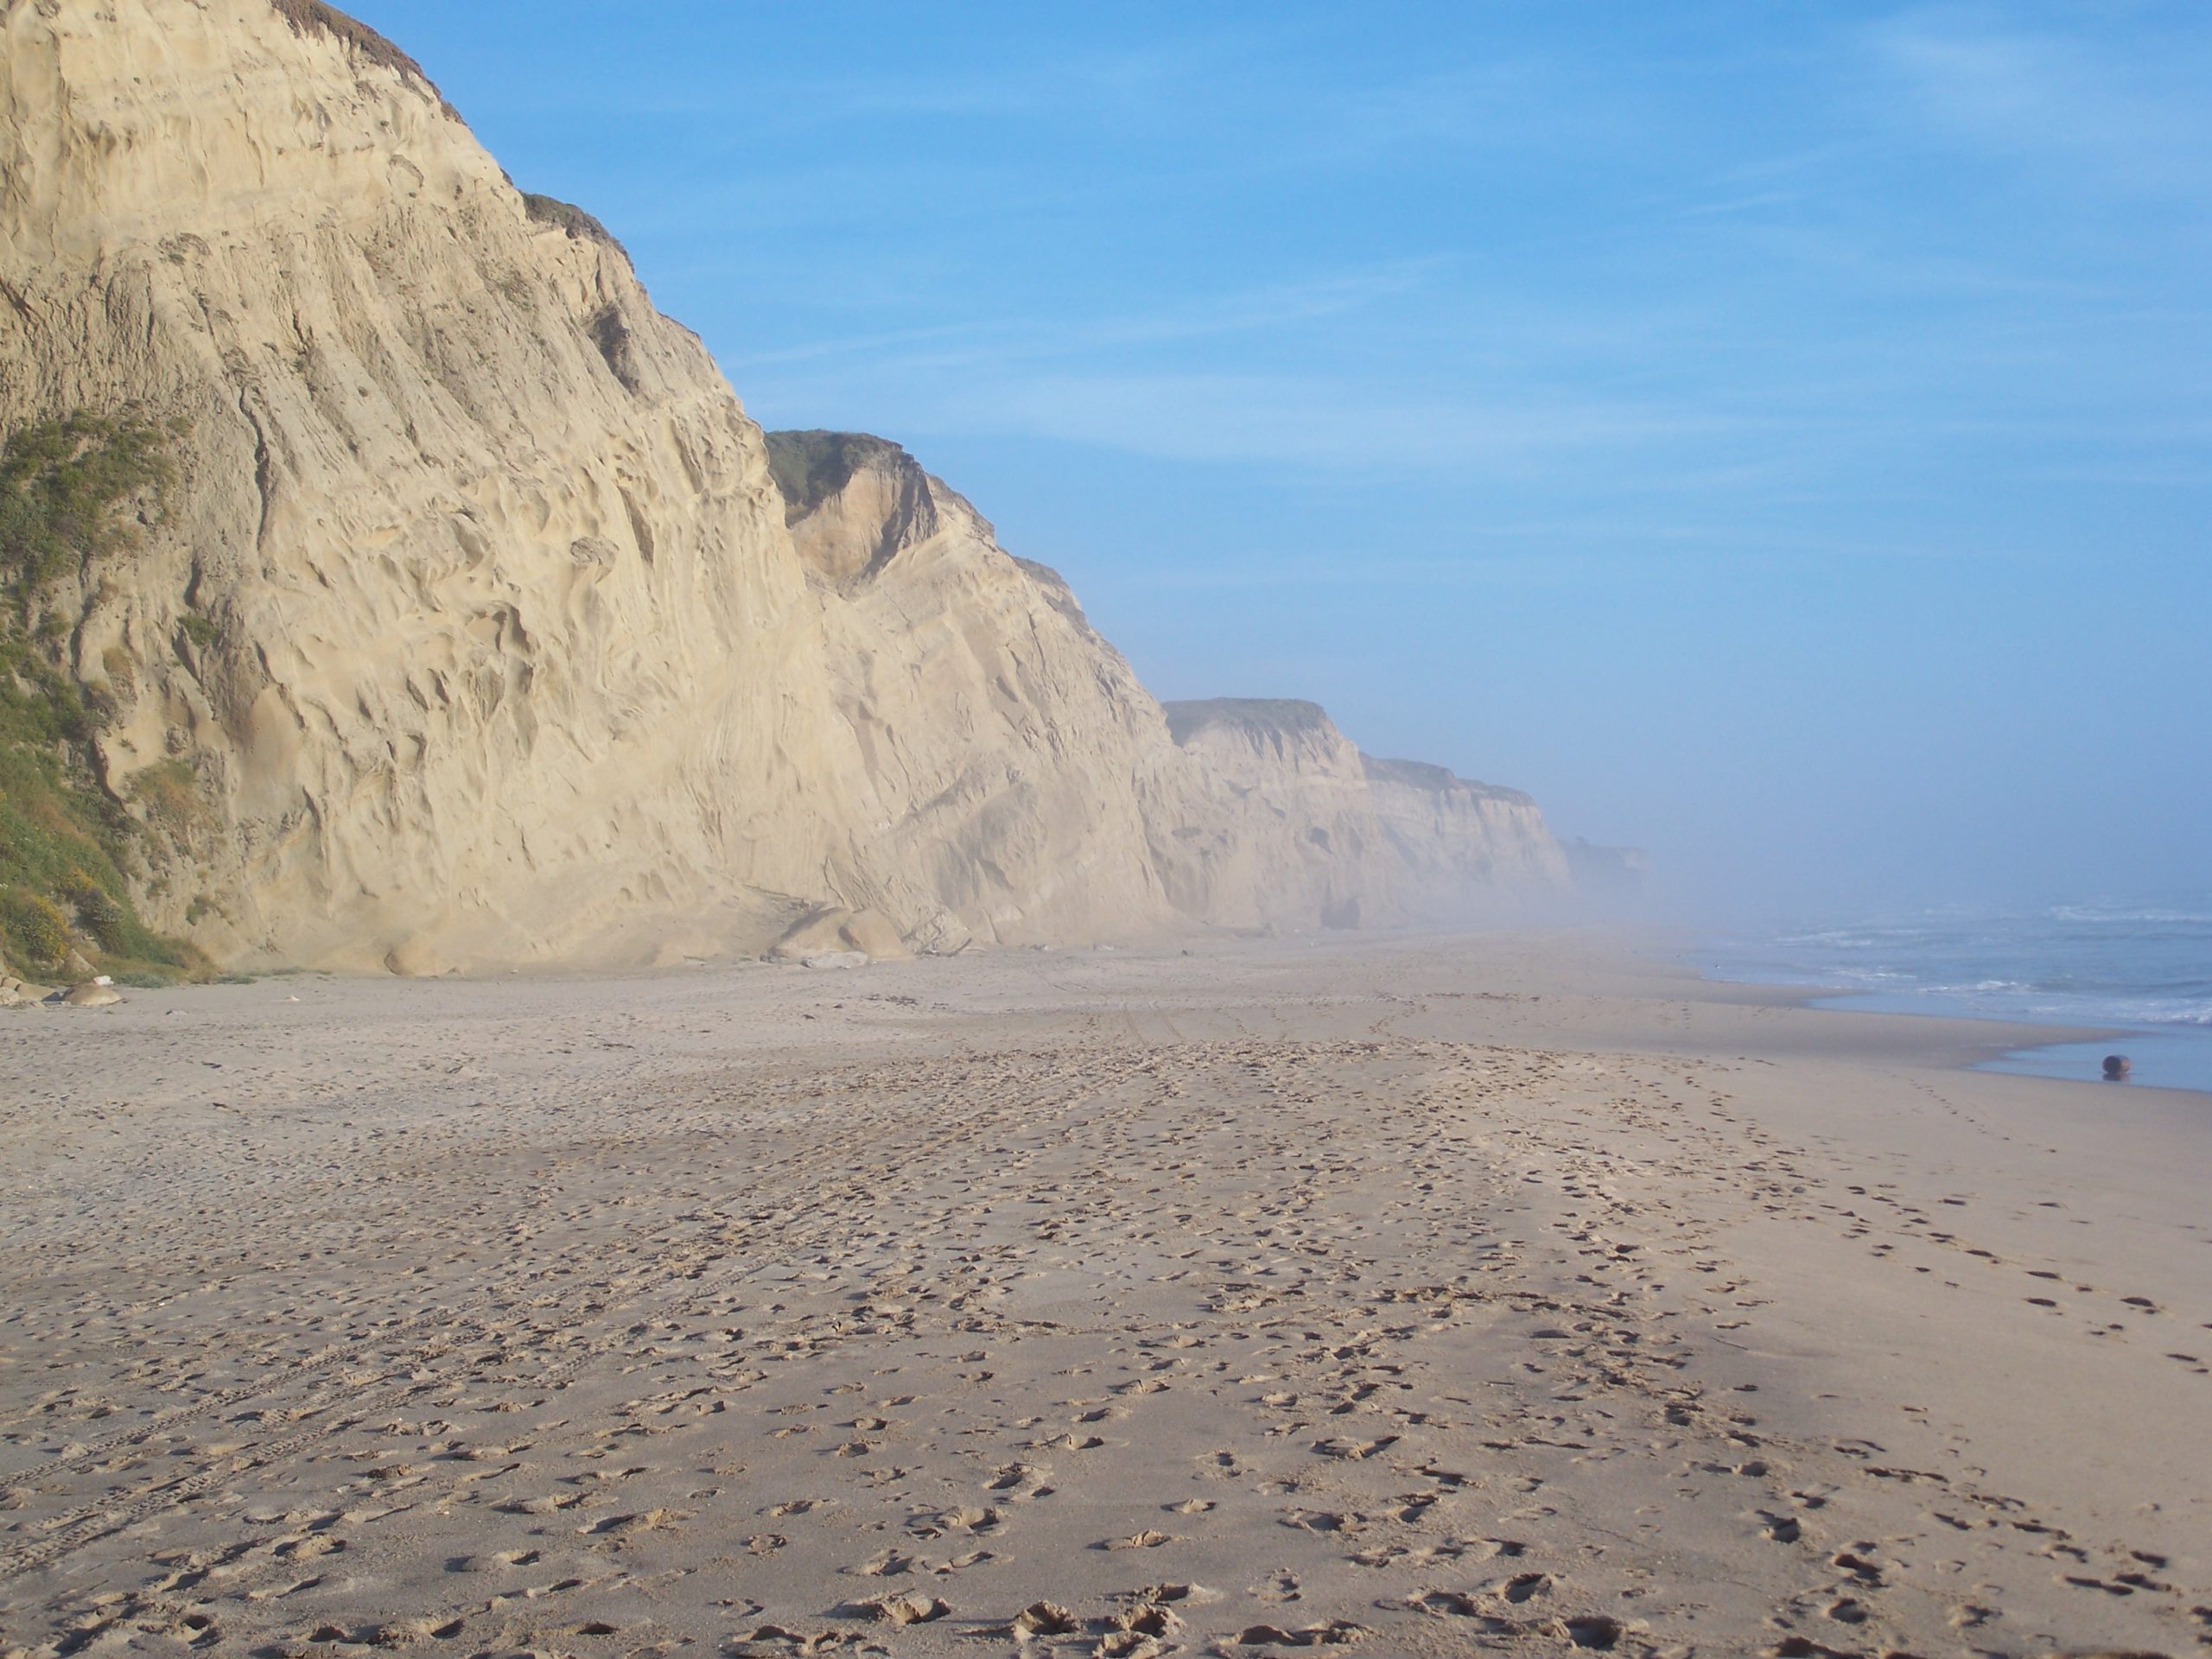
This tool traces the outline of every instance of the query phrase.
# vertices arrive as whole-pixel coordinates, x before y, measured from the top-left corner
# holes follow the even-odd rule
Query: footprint
[[[1306,1647],[1347,1645],[1358,1641],[1367,1633],[1364,1627],[1340,1619],[1291,1630],[1264,1624],[1246,1628],[1237,1638],[1239,1645]]]
[[[840,1609],[841,1617],[864,1618],[900,1627],[934,1621],[950,1615],[950,1608],[943,1599],[918,1594],[906,1594],[877,1599]]]
[[[1605,1615],[1576,1616],[1559,1622],[1558,1633],[1575,1649],[1607,1651],[1615,1649],[1624,1632],[1624,1628],[1618,1620]]]
[[[1001,1523],[1001,1516],[995,1509],[973,1506],[962,1506],[932,1514],[914,1517],[908,1522],[909,1529],[925,1538],[936,1538],[952,1532],[982,1534],[996,1529]]]
[[[1291,1512],[1281,1518],[1281,1525],[1312,1533],[1351,1535],[1363,1530],[1364,1522],[1357,1516],[1332,1512],[1299,1511]]]
[[[1832,1559],[1832,1565],[1849,1573],[1862,1585],[1876,1588],[1883,1587],[1885,1583],[1881,1568],[1875,1563],[1849,1551],[1838,1553]],[[1862,1544],[1857,1548],[1868,1550],[1872,1546]]]
[[[1376,1440],[1364,1441],[1347,1439],[1334,1439],[1316,1443],[1313,1450],[1325,1456],[1346,1460],[1364,1460],[1382,1452],[1398,1442],[1399,1436],[1386,1435]]]

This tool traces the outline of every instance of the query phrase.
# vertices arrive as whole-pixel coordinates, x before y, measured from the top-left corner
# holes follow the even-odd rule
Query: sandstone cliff
[[[1640,898],[1649,873],[1649,857],[1643,849],[1594,844],[1578,837],[1562,847],[1575,890],[1588,897],[1617,901]]]
[[[1174,794],[1173,758],[1159,709],[1119,654],[1090,628],[1067,588],[1050,570],[1008,556],[975,508],[893,444],[862,434],[771,433],[767,442],[797,547],[826,593],[829,688],[860,749],[866,860],[883,882],[882,905],[901,918],[933,918],[919,930],[924,944],[1127,937],[1158,930],[1173,916],[1147,842],[1146,796]]]
[[[1211,813],[1194,816],[1202,833],[1185,839],[1186,859],[1175,865],[1177,901],[1187,911],[1231,926],[1300,925],[1351,927],[1383,918],[1389,898],[1376,861],[1382,838],[1357,750],[1314,702],[1290,700],[1217,699],[1166,705],[1170,731],[1191,762]]]
[[[1315,703],[1231,698],[1158,705],[1088,620],[1057,572],[1006,554],[974,507],[893,442],[867,434],[771,432],[766,439],[797,548],[830,593],[832,682],[877,794],[894,912],[936,911],[962,931],[998,940],[1106,937],[1150,931],[1168,913],[1231,928],[1342,927],[1464,920],[1568,886],[1567,862],[1529,797],[1463,779],[1441,766],[1364,757]]]
[[[170,883],[144,894],[152,921],[193,931],[217,956],[423,968],[450,961],[551,960],[639,950],[677,916],[698,933],[747,938],[777,927],[779,906],[830,887],[859,759],[824,695],[824,645],[757,434],[696,340],[654,312],[618,247],[536,215],[429,86],[395,55],[251,0],[16,1],[0,17],[0,285],[8,306],[0,423],[65,410],[137,405],[184,428],[168,514],[128,556],[86,569],[69,607],[71,666],[118,709],[99,741],[103,772],[127,794],[132,776],[174,758],[190,765],[205,817]]]
[[[1170,721],[1051,572],[1008,556],[975,510],[890,444],[830,434],[766,441],[696,337],[655,311],[620,248],[582,211],[518,193],[405,54],[314,0],[0,0],[0,433],[80,411],[134,414],[174,434],[162,510],[41,586],[27,611],[54,664],[105,713],[86,753],[99,789],[151,826],[130,878],[148,921],[228,961],[435,969],[759,950],[787,933],[923,946],[1142,933],[1187,919],[1255,926],[1386,918],[1417,911],[1428,878],[1488,886],[1559,879],[1540,821],[1501,798],[1381,783],[1325,719],[1265,736],[1230,721]]]
[[[1566,893],[1572,883],[1564,856],[1532,800],[1524,794],[1462,779],[1443,766],[1363,756],[1316,703],[1291,700],[1217,699],[1165,705],[1172,733],[1196,765],[1217,810],[1206,835],[1193,838],[1202,865],[1194,887],[1173,891],[1191,912],[1230,925],[1352,926],[1464,921]]]
[[[1426,763],[1363,757],[1363,769],[1389,855],[1390,889],[1396,911],[1434,921],[1463,919],[1516,899],[1560,894],[1572,885],[1571,868],[1533,799],[1525,793],[1459,778],[1447,768]]]

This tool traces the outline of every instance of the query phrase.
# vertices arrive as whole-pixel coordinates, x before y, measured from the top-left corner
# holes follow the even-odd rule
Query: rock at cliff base
[[[810,969],[845,969],[868,967],[871,959],[862,951],[849,950],[816,955],[804,957],[803,965]]]
[[[870,961],[904,959],[912,955],[896,925],[880,912],[871,909],[853,910],[833,908],[815,912],[789,929],[768,953],[771,960],[804,962],[815,966],[815,959],[855,953]]]
[[[453,970],[451,965],[427,942],[418,938],[404,941],[390,949],[384,958],[385,967],[395,976],[411,978],[439,977]]]
[[[854,912],[839,907],[814,912],[790,927],[767,953],[770,961],[802,962],[809,957],[835,951],[845,944],[841,931]]]
[[[855,912],[839,928],[839,938],[854,950],[862,953],[872,961],[904,959],[912,955],[896,927],[880,913],[869,909]]]

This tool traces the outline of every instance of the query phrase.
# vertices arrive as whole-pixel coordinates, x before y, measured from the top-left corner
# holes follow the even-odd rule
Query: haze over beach
[[[291,0],[0,0],[0,1658],[421,1649],[493,1659],[851,1654],[1136,1659],[1298,1652],[2124,1659],[2212,1653],[2211,899],[2207,899],[2205,171],[2212,22],[2181,6],[926,9]]]

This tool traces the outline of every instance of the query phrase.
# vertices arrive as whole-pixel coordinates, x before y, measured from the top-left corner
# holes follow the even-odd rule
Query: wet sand
[[[435,983],[296,979],[134,995],[120,1009],[0,1014],[0,1652],[296,1654],[1248,1654],[1339,1645],[1379,1654],[1960,1655],[2212,1650],[2212,1099],[1959,1071],[2018,1035],[1999,1027],[1798,1007],[1785,993],[1706,983],[1584,937],[1500,937],[975,956],[839,972],[721,964],[644,976]]]

